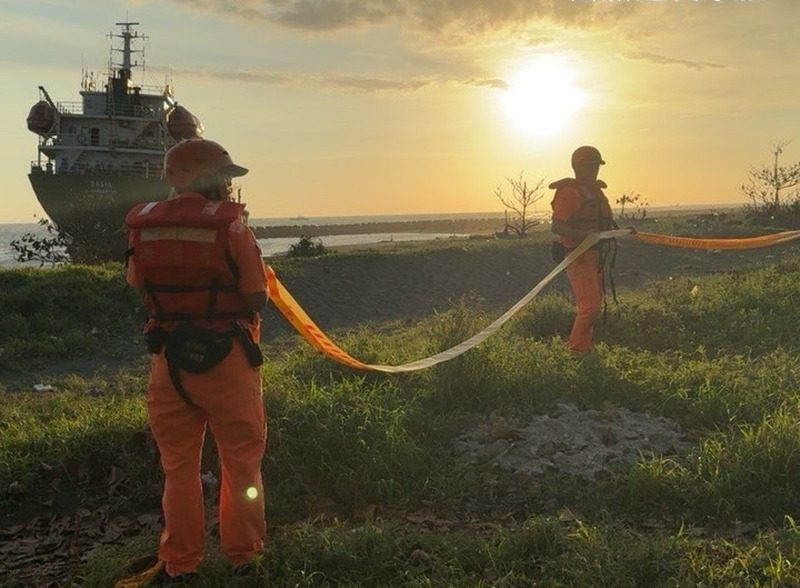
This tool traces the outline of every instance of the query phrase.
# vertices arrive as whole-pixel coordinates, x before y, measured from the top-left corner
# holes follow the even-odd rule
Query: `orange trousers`
[[[568,343],[568,349],[574,354],[579,355],[591,351],[594,323],[602,308],[603,294],[603,287],[600,263],[600,252],[595,249],[591,249],[581,255],[566,268],[566,273],[576,300],[576,312]]]
[[[192,374],[181,371],[181,382],[196,407],[187,404],[172,385],[163,352],[152,356],[147,404],[151,429],[158,447],[165,480],[162,503],[165,524],[161,535],[158,556],[166,563],[167,573],[172,576],[197,570],[204,556],[205,525],[203,491],[200,474],[202,448],[207,425],[215,439],[221,467],[219,515],[220,548],[235,566],[245,563],[263,549],[266,527],[261,465],[266,445],[266,424],[259,369],[250,366],[240,344],[235,340],[232,352],[219,364],[204,374]]]

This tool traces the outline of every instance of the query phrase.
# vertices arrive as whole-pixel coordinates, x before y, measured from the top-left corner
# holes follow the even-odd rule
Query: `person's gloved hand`
[[[626,226],[628,227],[624,227],[629,231],[630,234],[634,235],[638,232],[636,228],[632,226]]]

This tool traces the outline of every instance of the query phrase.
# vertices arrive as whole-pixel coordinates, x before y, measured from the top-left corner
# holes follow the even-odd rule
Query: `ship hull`
[[[80,262],[92,262],[114,260],[124,260],[124,254],[127,247],[127,234],[124,224],[125,215],[134,204],[145,201],[162,200],[166,198],[169,188],[165,181],[157,177],[129,176],[114,174],[96,174],[88,175],[56,174],[33,171],[28,177],[38,200],[53,223],[69,237],[68,251],[72,260]]]

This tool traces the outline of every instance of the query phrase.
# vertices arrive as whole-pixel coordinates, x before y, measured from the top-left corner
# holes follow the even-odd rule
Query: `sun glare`
[[[575,113],[582,108],[586,100],[586,93],[575,85],[575,73],[563,60],[553,57],[547,57],[531,62],[523,69],[511,77],[508,88],[504,91],[501,100],[504,109],[516,128],[527,133],[540,136],[549,135],[564,128],[570,121]]]

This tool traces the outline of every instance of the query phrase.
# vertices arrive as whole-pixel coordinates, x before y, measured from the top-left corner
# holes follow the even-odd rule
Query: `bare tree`
[[[774,145],[773,158],[773,163],[771,167],[753,168],[748,172],[749,184],[741,187],[742,191],[750,198],[756,211],[773,215],[789,208],[793,202],[800,200],[800,195],[797,190],[790,190],[800,184],[800,162],[785,166],[779,165],[779,158],[783,153],[783,149],[789,143],[785,141]]]
[[[495,194],[511,215],[506,216],[506,231],[513,231],[518,238],[524,238],[532,227],[538,225],[542,221],[531,219],[533,204],[544,197],[545,178],[540,179],[532,188],[523,178],[522,171],[517,179],[506,178],[512,189],[510,196],[504,195],[500,185],[495,190]]]
[[[618,218],[622,220],[627,219],[633,219],[640,215],[643,220],[646,216],[647,212],[647,207],[650,203],[640,194],[631,192],[629,193],[623,193],[620,197],[616,199],[616,204],[620,205],[620,209]],[[630,205],[629,211],[633,207],[635,209],[631,212],[626,212],[626,205]]]

